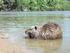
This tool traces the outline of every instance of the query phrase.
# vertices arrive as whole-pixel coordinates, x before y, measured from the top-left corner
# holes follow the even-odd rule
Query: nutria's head
[[[27,37],[32,39],[35,38],[35,32],[37,29],[36,25],[35,27],[31,28],[26,30],[25,33],[25,34],[29,35]]]

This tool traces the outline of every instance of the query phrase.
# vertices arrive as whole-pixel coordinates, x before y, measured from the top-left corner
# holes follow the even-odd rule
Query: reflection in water
[[[44,50],[42,51],[45,53],[58,53],[58,52],[61,47],[62,43],[62,39],[54,40],[35,40],[27,39],[26,42],[27,47],[31,48],[32,49],[38,49],[36,48],[41,49],[43,50],[40,50],[40,51]]]

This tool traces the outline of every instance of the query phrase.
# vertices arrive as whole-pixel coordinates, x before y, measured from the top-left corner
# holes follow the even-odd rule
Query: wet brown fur
[[[36,33],[35,33],[32,31],[33,29],[28,29],[24,32],[27,33],[30,39],[45,39],[46,40],[46,39],[59,39],[62,38],[62,30],[61,30],[61,27],[57,24],[56,23],[48,23],[43,25],[40,29],[38,29],[38,30],[40,30],[40,31],[38,31],[39,32],[39,35],[37,37],[35,37],[36,36]],[[28,34],[28,33],[31,33],[31,34]],[[37,32],[37,29],[36,29]],[[28,33],[27,32],[28,32]],[[32,36],[32,37],[31,37]]]

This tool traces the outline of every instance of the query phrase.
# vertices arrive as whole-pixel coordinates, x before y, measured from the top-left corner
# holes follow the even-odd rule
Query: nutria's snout
[[[25,32],[26,35],[27,33],[28,37],[28,38],[32,39],[36,36],[32,33],[32,29],[27,29]]]
[[[33,30],[31,29],[27,29],[26,31],[25,29],[25,34],[27,34]]]
[[[25,31],[25,34],[27,34],[27,31]]]
[[[28,31],[29,38],[33,39],[35,37],[34,34],[33,34],[29,32]]]

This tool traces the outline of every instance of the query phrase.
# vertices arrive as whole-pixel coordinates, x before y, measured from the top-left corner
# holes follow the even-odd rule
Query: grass
[[[69,6],[70,2],[69,1],[65,1],[67,2],[64,2],[64,6],[63,4],[64,10],[69,11],[70,9],[70,4]]]
[[[58,11],[58,10],[61,11],[61,10],[64,11],[64,10],[70,10],[70,1],[65,1],[65,0],[14,0],[14,1],[12,0],[10,2],[15,2],[14,4],[16,4],[17,7],[16,8],[17,11]],[[2,1],[0,2],[0,8],[3,3]],[[15,1],[16,1],[16,2]]]

